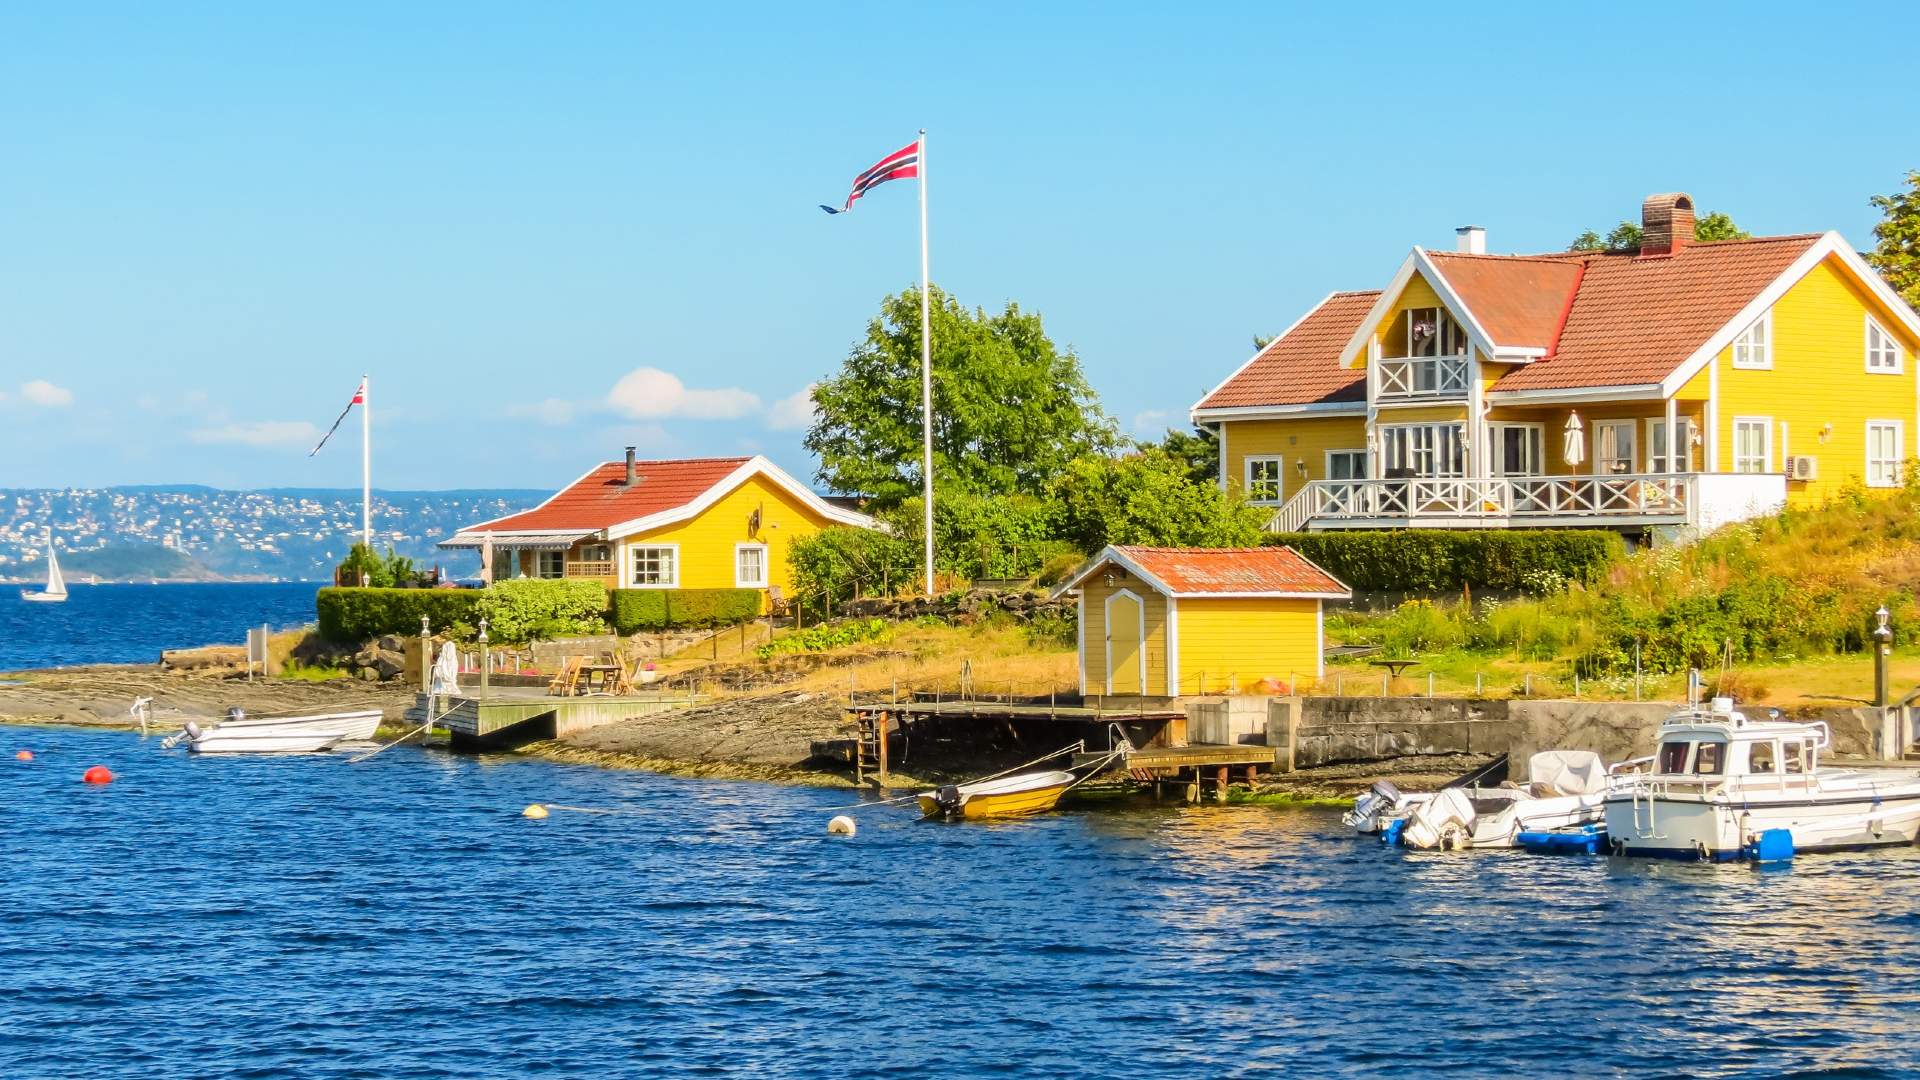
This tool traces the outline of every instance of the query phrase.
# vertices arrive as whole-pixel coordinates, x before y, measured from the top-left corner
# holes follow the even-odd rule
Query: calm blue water
[[[28,603],[20,598],[18,587],[0,585],[0,671],[81,664],[157,662],[161,650],[217,643],[243,644],[247,629],[265,624],[277,630],[313,623],[317,583],[277,584],[71,585],[68,602],[57,604]]]
[[[823,835],[836,793],[613,772],[512,758],[470,759],[400,749],[354,767],[337,758],[193,760],[116,733],[0,728],[0,793],[7,859],[0,909],[0,1076],[612,1077],[755,1073],[783,1076],[1200,1076],[1275,1067],[1299,1075],[1903,1075],[1919,1068],[1920,852],[1808,858],[1783,871],[1499,854],[1412,855],[1349,839],[1332,813],[1249,807],[1077,811],[996,826],[919,824],[902,808],[863,808],[853,840]],[[523,821],[518,809],[535,800],[622,811]],[[122,775],[103,790],[77,782],[98,761]],[[32,764],[11,760],[20,745],[41,751]]]

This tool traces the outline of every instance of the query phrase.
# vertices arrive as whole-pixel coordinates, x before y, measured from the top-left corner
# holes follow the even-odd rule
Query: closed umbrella
[[[432,677],[429,693],[435,695],[453,695],[458,693],[458,680],[459,662],[454,644],[450,641],[443,643],[432,669]]]
[[[1569,466],[1577,467],[1584,463],[1586,456],[1583,424],[1576,412],[1570,412],[1564,431],[1563,458]]]
[[[483,535],[483,542],[481,550],[481,581],[483,586],[491,586],[493,579],[492,573],[493,547],[491,533]]]

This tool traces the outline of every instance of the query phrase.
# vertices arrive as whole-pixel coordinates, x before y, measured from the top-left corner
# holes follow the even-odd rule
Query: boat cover
[[[1608,789],[1608,774],[1604,763],[1598,754],[1589,751],[1555,750],[1535,753],[1529,760],[1529,783],[1539,787],[1543,796],[1557,795],[1562,796],[1602,794]]]

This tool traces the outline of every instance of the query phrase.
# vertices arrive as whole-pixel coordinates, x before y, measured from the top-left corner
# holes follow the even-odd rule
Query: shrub
[[[609,620],[616,632],[626,634],[675,628],[706,628],[738,624],[757,618],[761,609],[761,592],[751,589],[685,589],[673,590],[617,589],[612,592]]]
[[[476,611],[484,594],[475,590],[445,589],[400,589],[333,587],[320,589],[316,601],[318,633],[329,642],[353,643],[388,634],[418,634],[422,616],[427,616],[435,629],[447,628],[459,623],[471,623],[478,617]]]
[[[474,614],[487,619],[490,640],[514,642],[603,633],[607,630],[604,617],[608,604],[605,586],[594,580],[516,580],[498,583],[483,592]]]
[[[755,652],[762,660],[777,654],[819,652],[880,639],[891,633],[892,624],[881,618],[849,620],[820,625],[791,633],[758,648]]]
[[[912,581],[918,557],[915,544],[893,533],[848,526],[831,526],[790,543],[787,559],[792,570],[798,598],[844,600],[852,597],[857,589],[869,592],[887,592],[897,583]]]
[[[1395,530],[1277,534],[1266,537],[1263,543],[1288,545],[1356,590],[1440,593],[1475,588],[1511,591],[1550,591],[1561,584],[1592,581],[1625,554],[1624,543],[1616,533],[1588,530]]]

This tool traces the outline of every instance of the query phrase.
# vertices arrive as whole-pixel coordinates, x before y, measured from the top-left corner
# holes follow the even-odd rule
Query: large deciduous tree
[[[1920,170],[1908,172],[1906,178],[1907,190],[1870,197],[1871,204],[1883,212],[1883,220],[1874,226],[1876,248],[1865,256],[1887,282],[1910,305],[1920,309]]]
[[[1239,497],[1224,492],[1217,484],[1192,480],[1190,463],[1156,446],[1122,457],[1089,456],[1074,462],[1053,486],[1058,518],[1055,534],[1090,555],[1108,544],[1209,547],[1249,546],[1259,543],[1267,511],[1246,505]]]
[[[1115,422],[1103,412],[1074,352],[1057,348],[1044,331],[1041,318],[1010,303],[998,315],[966,308],[937,288],[932,297],[934,476],[940,490],[984,494],[1038,493],[1076,457],[1110,450],[1118,441]],[[836,492],[869,496],[875,508],[893,507],[922,490],[920,291],[911,288],[886,299],[863,340],[852,349],[838,373],[814,388],[817,417],[804,443],[820,459],[819,481]]]
[[[1642,238],[1642,227],[1633,221],[1623,221],[1603,237],[1590,228],[1574,239],[1568,250],[1628,254],[1638,252]],[[1697,218],[1694,227],[1694,240],[1703,242],[1712,241],[1750,239],[1752,234],[1739,228],[1729,215],[1722,212],[1713,212]]]

